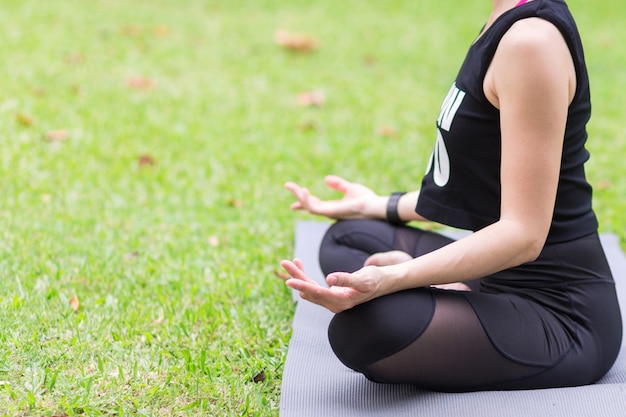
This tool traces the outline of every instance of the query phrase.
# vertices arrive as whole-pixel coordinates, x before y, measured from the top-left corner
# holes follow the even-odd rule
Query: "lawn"
[[[0,415],[51,416],[100,415],[278,415],[282,368],[286,357],[294,306],[278,275],[278,261],[291,255],[294,222],[306,216],[288,211],[291,198],[281,185],[288,180],[300,181],[322,196],[331,197],[320,179],[332,172],[365,183],[381,193],[418,187],[434,140],[434,120],[466,50],[488,14],[490,2],[343,1],[267,0],[155,0],[4,0],[0,12],[0,368]],[[626,5],[622,0],[596,2],[570,0],[586,44],[594,101],[589,146],[593,158],[586,165],[603,231],[617,233],[626,248],[626,188],[622,158],[626,151],[623,102],[626,30],[622,23]]]

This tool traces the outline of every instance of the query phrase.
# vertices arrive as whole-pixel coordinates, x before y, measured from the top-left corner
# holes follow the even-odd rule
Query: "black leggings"
[[[334,352],[344,364],[376,382],[414,384],[427,389],[442,391],[463,391],[543,388],[584,385],[595,382],[609,370],[618,354],[622,335],[621,319],[613,279],[596,233],[574,241],[546,246],[537,261],[481,279],[476,291],[469,292],[445,290],[428,287],[412,289],[384,296],[335,315],[329,326],[329,339]],[[338,221],[329,229],[320,247],[320,264],[325,274],[335,271],[354,271],[360,269],[369,254],[401,249],[416,258],[452,242],[444,236],[410,227],[396,227],[381,221],[363,220]]]

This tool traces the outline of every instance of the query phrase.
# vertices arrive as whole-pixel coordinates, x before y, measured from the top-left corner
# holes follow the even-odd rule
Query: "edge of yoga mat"
[[[332,314],[320,306],[305,301],[298,302],[293,323],[293,331],[283,375],[280,409],[280,417],[305,417],[322,416],[343,417],[392,416],[396,417],[478,415],[482,417],[567,417],[626,416],[626,350],[623,344],[616,365],[596,384],[582,387],[519,391],[495,391],[455,394],[431,392],[405,385],[387,385],[373,383],[342,365],[332,352],[327,340],[326,330]],[[303,260],[307,272],[312,278],[323,282],[323,276],[318,266],[317,255],[319,244],[329,224],[304,220],[296,225],[295,256]],[[626,308],[626,258],[615,235],[602,234],[601,239],[616,280],[621,305]],[[451,232],[450,236],[459,238],[466,232]],[[294,301],[299,298],[294,292]]]

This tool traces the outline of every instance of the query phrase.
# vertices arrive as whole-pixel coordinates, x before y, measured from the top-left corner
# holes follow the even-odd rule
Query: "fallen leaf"
[[[314,90],[314,91],[303,92],[298,94],[297,101],[300,106],[309,107],[313,106],[318,107],[324,104],[325,100],[325,96],[323,92]]]
[[[238,208],[242,207],[243,206],[243,202],[239,200],[233,198],[226,200],[226,204],[231,207]]]
[[[122,27],[122,33],[127,36],[132,37],[138,37],[142,35],[143,31],[142,27],[138,25],[129,24],[131,25],[126,25]]]
[[[219,246],[219,238],[216,236],[210,236],[208,239],[208,243],[209,245],[214,247]]]
[[[319,126],[317,122],[313,121],[306,121],[299,124],[299,130],[303,132],[310,132],[319,130]]]
[[[397,135],[397,131],[393,128],[389,126],[382,126],[377,130],[378,135],[389,138],[394,137]]]
[[[150,166],[154,166],[156,163],[155,159],[150,155],[148,154],[144,154],[139,157],[138,162],[139,166],[142,167]]]
[[[363,63],[367,66],[372,67],[370,66],[375,66],[377,63],[377,59],[374,57],[370,55],[368,55],[363,58]]]
[[[124,259],[128,260],[137,258],[139,255],[139,253],[137,252],[129,252],[124,255]]]
[[[317,49],[317,41],[312,36],[291,32],[284,30],[277,30],[274,35],[274,40],[277,45],[289,50],[299,52],[310,52]]]
[[[78,298],[77,295],[73,295],[69,300],[69,304],[72,309],[75,313],[77,313],[80,306],[80,303]]]
[[[165,38],[169,36],[171,31],[169,27],[164,25],[158,25],[153,28],[153,33],[156,37],[161,38]]]
[[[153,324],[157,324],[157,325],[162,323],[164,319],[164,312],[162,308],[160,310],[159,308],[158,316],[157,318],[153,320]]]
[[[154,82],[150,79],[146,77],[140,76],[132,76],[127,78],[126,83],[128,87],[133,89],[140,90],[150,90],[154,88]]]
[[[607,179],[602,179],[604,180],[600,180],[596,185],[595,188],[599,190],[603,190],[607,189],[611,187],[611,181]]]
[[[18,113],[16,116],[16,122],[21,125],[24,126],[32,126],[34,123],[34,119],[30,116],[23,113]]]
[[[38,97],[44,96],[47,94],[47,90],[44,87],[40,86],[35,86],[33,87],[32,88],[32,93],[36,96],[40,96]]]
[[[53,130],[46,133],[45,137],[48,141],[53,142],[61,142],[67,140],[69,136],[67,131],[65,130]]]
[[[264,371],[262,371],[260,372],[252,378],[252,381],[255,383],[260,383],[265,381],[266,379],[266,375]]]
[[[80,95],[81,93],[81,85],[79,84],[74,84],[70,86],[70,92],[75,95]]]
[[[83,62],[84,58],[83,54],[81,53],[70,53],[72,54],[67,54],[65,58],[66,63],[70,65],[77,65]]]

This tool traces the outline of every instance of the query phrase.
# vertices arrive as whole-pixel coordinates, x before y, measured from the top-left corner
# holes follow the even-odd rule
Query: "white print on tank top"
[[[434,167],[433,177],[434,183],[440,187],[444,187],[448,183],[450,176],[450,161],[441,130],[449,131],[453,122],[454,118],[462,103],[465,97],[466,93],[461,90],[454,83],[442,105],[440,114],[437,123],[437,138],[434,149],[430,157],[426,171],[427,175]]]

